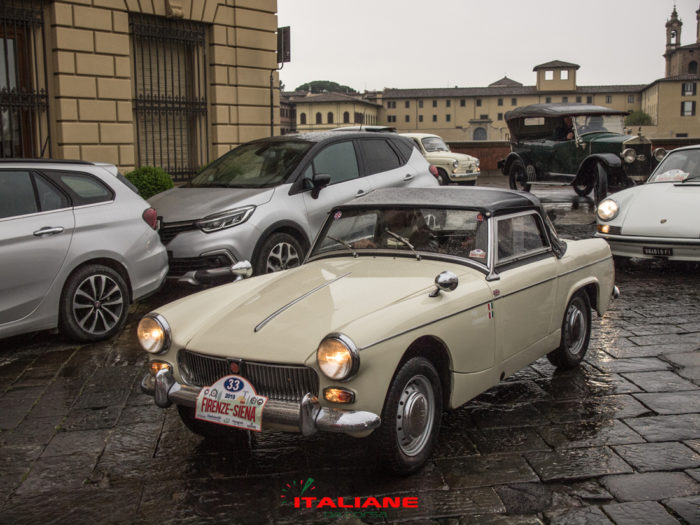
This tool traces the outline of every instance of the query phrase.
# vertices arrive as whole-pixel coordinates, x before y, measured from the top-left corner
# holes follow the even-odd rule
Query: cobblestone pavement
[[[522,524],[614,523],[618,525],[700,523],[700,273],[698,265],[639,262],[618,268],[617,282],[623,294],[604,317],[596,319],[586,362],[576,370],[557,374],[544,358],[454,412],[445,414],[437,452],[420,474],[395,479],[378,472],[364,441],[336,435],[318,435],[308,438],[282,434],[258,434],[250,447],[205,442],[182,427],[175,409],[160,410],[137,387],[147,358],[135,341],[135,324],[142,314],[185,293],[181,288],[169,288],[132,309],[127,327],[119,337],[102,344],[76,346],[46,332],[0,340],[0,523],[272,523],[383,522]],[[317,497],[416,497],[418,508],[392,508],[380,513],[334,509],[296,509],[282,502],[310,480],[309,493]],[[563,236],[580,237],[592,235],[593,210],[587,200],[571,198],[569,189],[539,191]],[[483,178],[482,184],[500,185],[504,179]]]

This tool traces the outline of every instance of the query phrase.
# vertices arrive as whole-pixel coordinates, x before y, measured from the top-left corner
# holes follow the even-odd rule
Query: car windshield
[[[662,183],[673,182],[700,181],[700,149],[693,149],[689,150],[683,150],[669,153],[661,162],[647,182],[648,183]]]
[[[342,251],[358,254],[367,253],[378,254],[399,251],[413,253],[417,252],[447,255],[464,258],[486,265],[488,250],[488,231],[486,219],[479,211],[460,209],[430,208],[382,208],[336,211],[320,235],[311,253],[311,257],[327,253]]]
[[[441,138],[437,137],[425,137],[421,141],[426,151],[430,152],[439,151],[450,151],[449,148]]]
[[[309,142],[297,141],[274,141],[272,142],[257,142],[242,145],[221,157],[205,168],[194,178],[190,181],[189,185],[195,187],[221,187],[254,188],[274,186],[282,183],[297,165],[313,144]]]
[[[611,133],[624,134],[624,121],[622,115],[579,115],[574,118],[574,122],[579,135],[584,135],[588,133],[610,132]]]

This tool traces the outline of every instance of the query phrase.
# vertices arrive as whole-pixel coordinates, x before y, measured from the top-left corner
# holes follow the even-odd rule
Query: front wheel
[[[129,292],[124,278],[112,268],[98,264],[90,264],[80,268],[69,277],[64,287],[60,302],[59,319],[59,330],[70,339],[82,342],[91,342],[106,339],[117,333],[123,326],[127,318],[129,303]]]
[[[528,179],[524,164],[520,160],[516,160],[511,163],[509,170],[509,180],[510,188],[514,190],[528,191],[529,192],[531,188]]]
[[[373,435],[382,461],[389,470],[397,474],[408,474],[421,468],[429,458],[435,446],[439,430],[442,410],[442,394],[439,376],[431,362],[422,357],[414,357],[402,365],[396,373],[390,386],[381,417],[382,424]]]
[[[450,180],[447,174],[444,169],[440,168],[438,168],[438,181],[440,185],[449,185],[451,181]]]
[[[582,360],[587,350],[591,332],[591,310],[589,298],[585,291],[581,290],[572,297],[567,306],[562,324],[560,347],[546,355],[550,362],[559,369],[568,369],[577,366]]]
[[[584,197],[590,194],[594,187],[594,176],[590,175],[585,177],[582,184],[574,184],[573,186],[574,190],[579,196]]]
[[[255,265],[255,274],[257,275],[274,272],[296,267],[302,263],[303,255],[303,250],[301,245],[297,239],[286,233],[277,233],[270,236],[263,244],[260,249]]]

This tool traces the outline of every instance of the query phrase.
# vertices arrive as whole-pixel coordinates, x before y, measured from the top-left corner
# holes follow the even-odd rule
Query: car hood
[[[426,158],[431,159],[442,159],[453,160],[455,159],[461,162],[472,162],[476,160],[476,158],[472,156],[466,154],[454,152],[449,151],[449,152],[442,151],[428,152],[426,150]]]
[[[212,188],[178,187],[152,196],[148,201],[156,210],[166,223],[197,220],[227,210],[246,205],[261,205],[269,201],[274,193],[275,188]]]
[[[360,349],[381,339],[413,329],[441,315],[438,310],[446,304],[441,298],[431,298],[428,294],[435,289],[434,280],[441,271],[450,270],[458,274],[461,287],[486,288],[484,274],[462,265],[422,259],[361,256],[357,258],[332,258],[311,262],[294,269],[262,276],[215,288],[158,309],[173,328],[173,337],[177,344],[194,351],[212,355],[282,363],[302,363],[314,358],[316,348],[323,337],[332,332],[342,332],[351,338]]]
[[[621,144],[630,139],[630,135],[623,135],[615,133],[598,132],[596,133],[592,133],[586,134],[582,136],[583,141],[589,143],[619,144]]]
[[[665,183],[652,183],[629,189],[610,196],[620,204],[622,235],[658,236],[663,237],[688,237],[696,239],[700,237],[700,209],[697,204],[700,200],[700,185]]]

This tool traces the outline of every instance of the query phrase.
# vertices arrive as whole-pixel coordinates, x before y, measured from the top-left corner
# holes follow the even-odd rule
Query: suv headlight
[[[359,351],[353,342],[346,336],[342,334],[334,333],[326,336],[319,345],[317,351],[317,362],[320,369],[328,378],[338,381],[344,381],[349,379],[356,374],[360,364]]]
[[[252,214],[255,208],[256,207],[251,205],[219,213],[205,218],[196,222],[196,224],[204,233],[209,233],[232,227],[240,224],[246,221]]]
[[[154,354],[158,354],[167,351],[171,343],[171,332],[168,324],[164,317],[159,314],[149,314],[142,318],[137,327],[137,334],[138,340],[143,349],[148,352]]]
[[[636,160],[637,156],[637,152],[632,148],[627,148],[622,151],[621,156],[626,163],[630,164],[634,162]]]
[[[615,200],[609,199],[604,199],[598,206],[597,211],[597,215],[600,220],[605,221],[609,221],[615,218],[618,214],[619,210],[619,206]]]

